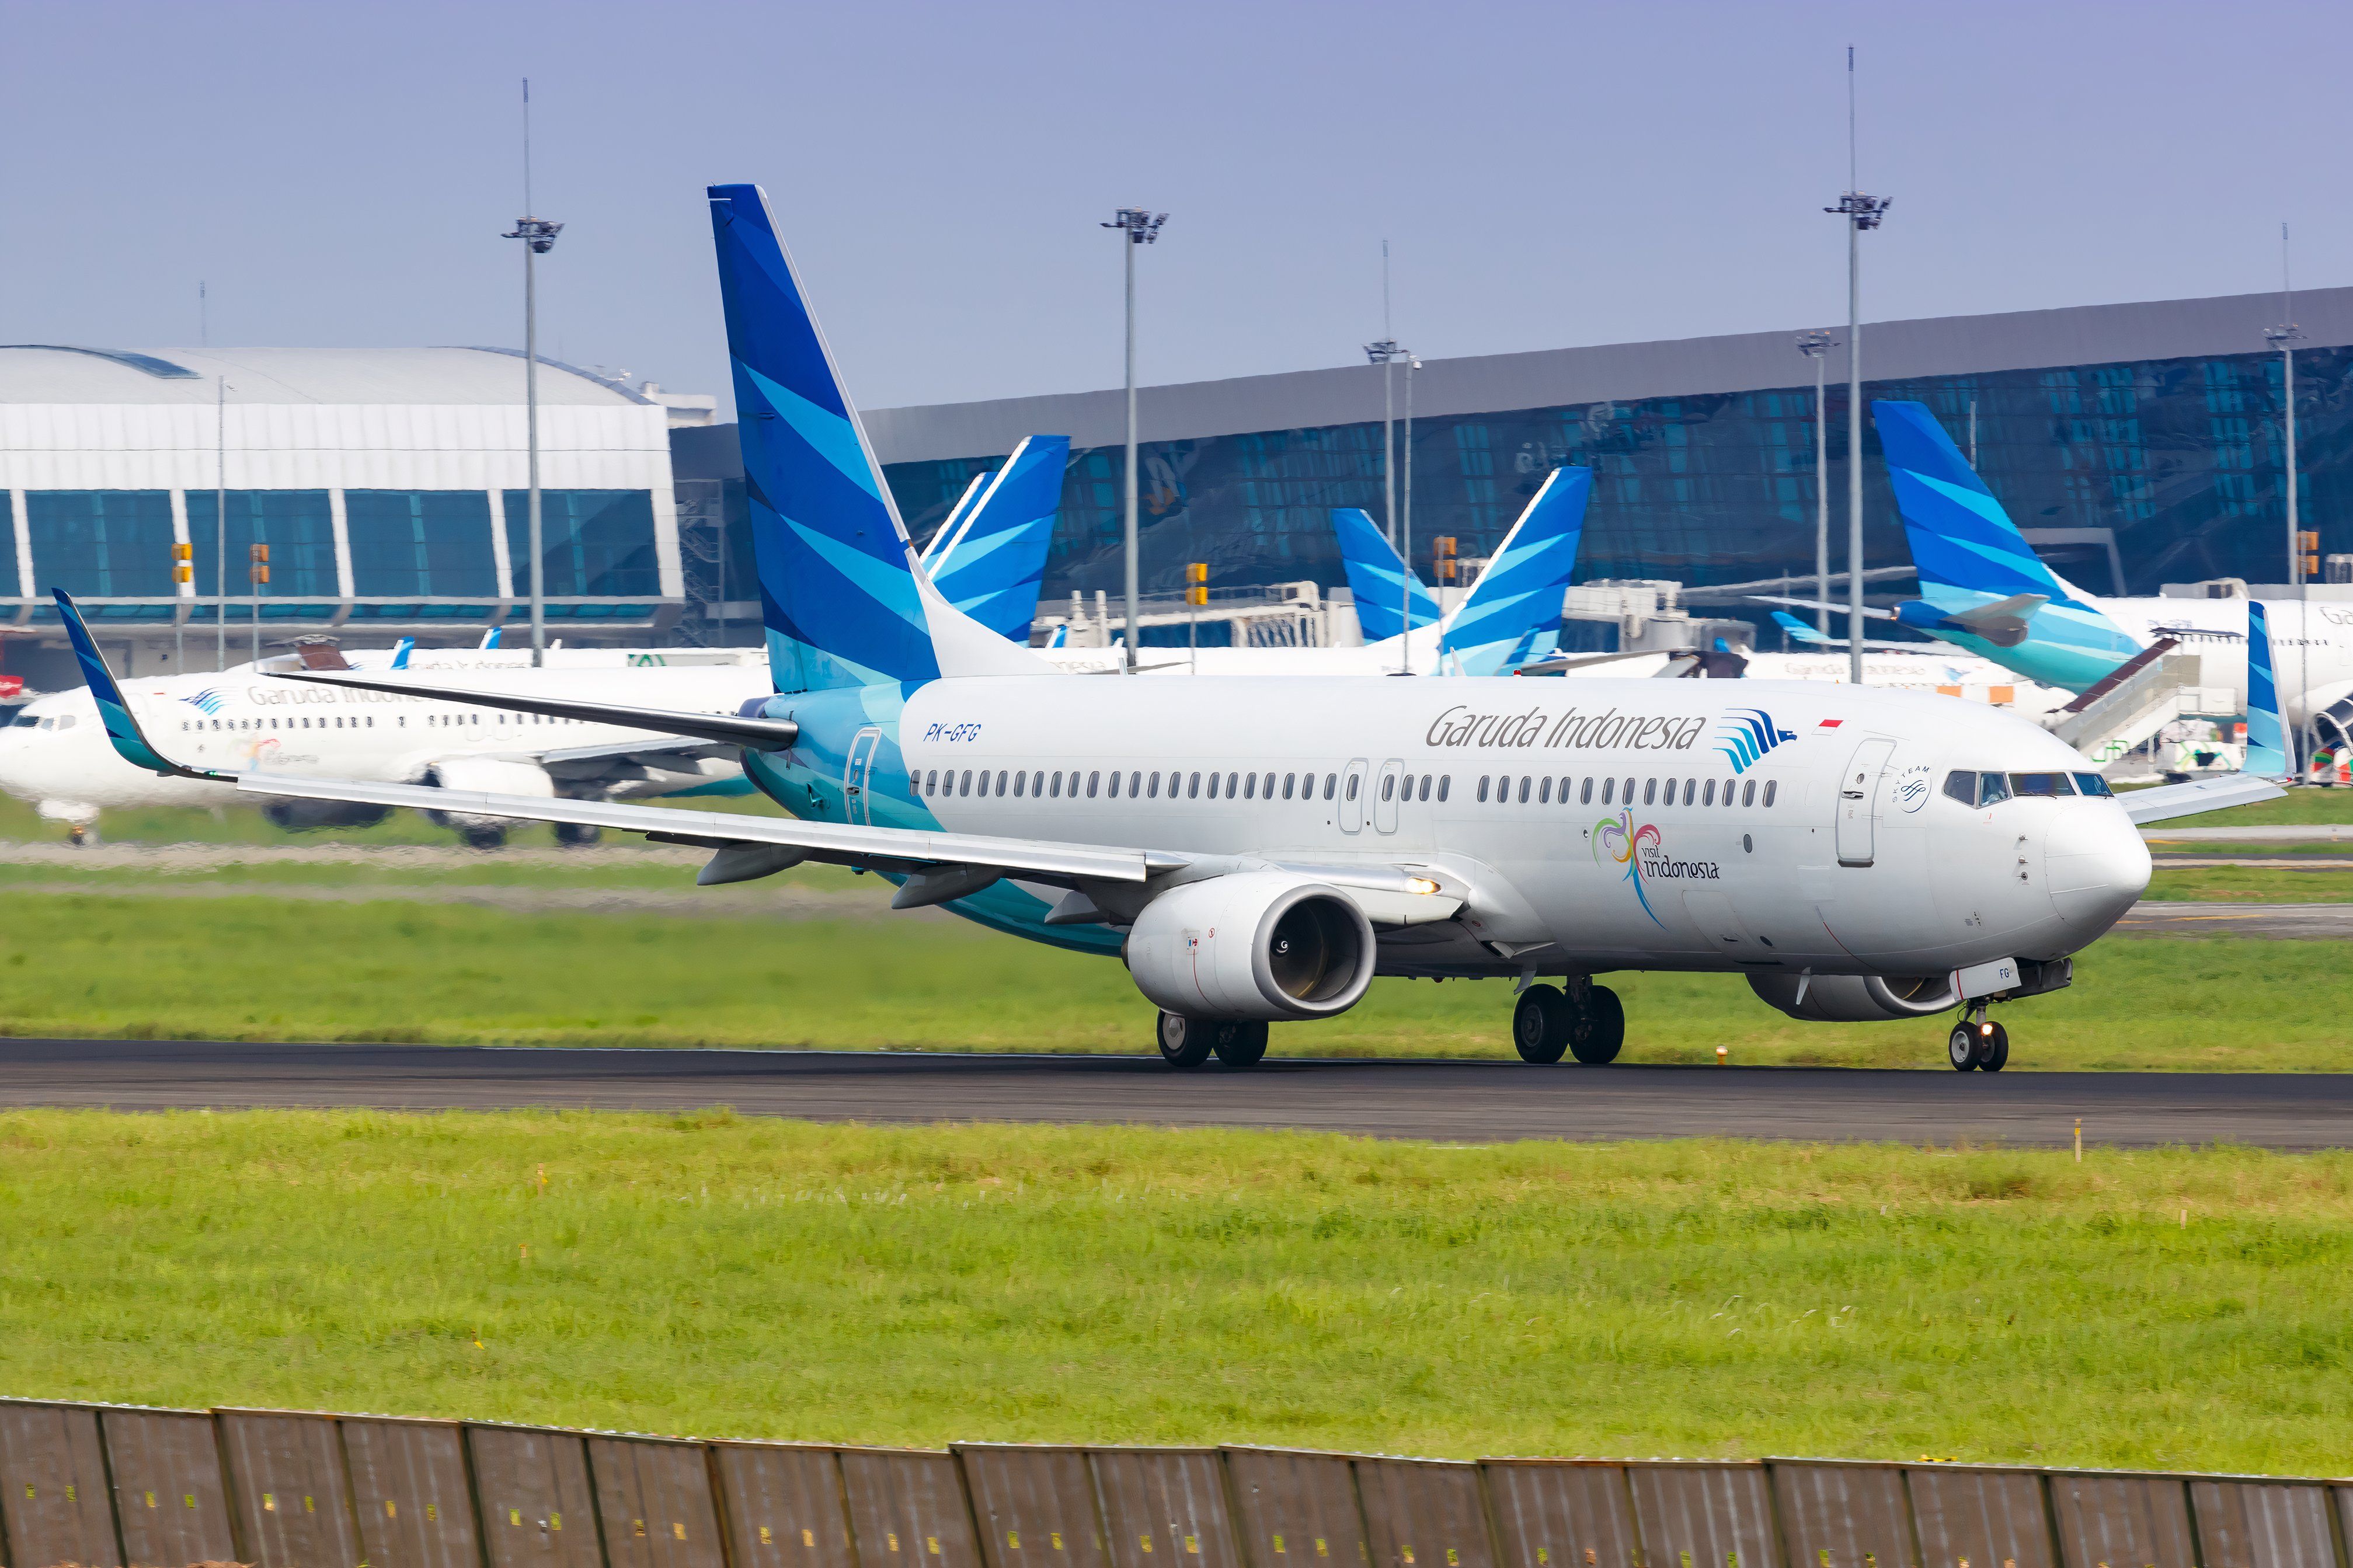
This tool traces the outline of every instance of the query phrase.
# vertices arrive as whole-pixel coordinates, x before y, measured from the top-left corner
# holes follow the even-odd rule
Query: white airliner
[[[2126,809],[2068,748],[2023,720],[1950,698],[1804,683],[1588,679],[1554,683],[1447,678],[1050,679],[1052,667],[955,610],[920,573],[882,478],[756,186],[710,190],[776,694],[741,717],[432,689],[427,697],[741,744],[747,772],[791,820],[211,770],[168,732],[142,731],[67,598],[58,595],[111,739],[126,759],[153,771],[221,779],[258,796],[450,807],[489,816],[615,827],[711,848],[702,883],[754,879],[809,858],[875,869],[899,882],[896,907],[940,904],[1005,932],[1122,960],[1159,1014],[1156,1046],[1174,1066],[1258,1061],[1271,1021],[1327,1019],[1356,1005],[1376,975],[1517,979],[1514,1044],[1529,1061],[1610,1060],[1627,1030],[1621,1005],[1596,976],[1627,969],[1741,973],[1763,1002],[1801,1020],[1891,1020],[1961,1010],[1947,1041],[1954,1067],[2000,1068],[2008,1037],[1986,1005],[2067,985],[2071,960],[2137,900],[2150,870],[2135,823],[2277,795],[2276,786],[2241,777],[2144,792]],[[381,676],[312,673],[283,679],[374,693],[418,690]]]
[[[305,689],[270,678],[265,669],[285,658],[219,672],[138,679],[123,683],[127,700],[151,734],[207,770],[383,780],[525,795],[606,799],[747,792],[734,748],[604,723],[485,712],[470,706],[370,692]],[[89,689],[49,693],[15,709],[0,730],[0,786],[83,838],[107,809],[253,804],[225,782],[194,784],[129,765],[108,744]],[[731,711],[773,689],[765,669],[734,661],[618,669],[619,657],[599,658],[582,650],[565,665],[537,671],[513,666],[528,658],[509,649],[493,663],[468,649],[464,660],[428,665],[437,678],[473,687],[562,696],[624,689],[659,706]],[[385,807],[286,799],[264,803],[265,815],[282,827],[365,826],[389,814]],[[471,845],[486,848],[502,841],[508,823],[427,806],[427,814]],[[594,828],[565,826],[557,833],[563,842],[593,841]]]

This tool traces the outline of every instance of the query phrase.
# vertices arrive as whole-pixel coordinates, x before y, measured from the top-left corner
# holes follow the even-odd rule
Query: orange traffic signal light
[[[1208,603],[1207,584],[1208,571],[1207,563],[1189,563],[1185,567],[1186,601],[1188,605],[1204,606]]]
[[[1451,583],[1456,580],[1457,567],[1457,540],[1455,536],[1439,536],[1433,542],[1435,575],[1440,584]]]

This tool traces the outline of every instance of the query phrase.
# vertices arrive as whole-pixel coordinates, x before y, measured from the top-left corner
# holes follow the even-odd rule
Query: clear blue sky
[[[0,341],[163,346],[195,341],[197,279],[210,281],[214,344],[519,343],[519,258],[500,235],[520,209],[517,79],[533,78],[540,211],[570,226],[542,275],[548,352],[724,396],[724,360],[702,188],[715,180],[765,184],[860,402],[870,406],[1115,385],[1120,374],[1118,245],[1095,225],[1123,203],[1171,211],[1165,241],[1145,254],[1145,380],[1189,380],[1354,363],[1380,326],[1378,242],[1394,240],[1396,335],[1428,357],[1831,323],[1844,316],[1841,232],[1820,209],[1845,186],[1844,47],[1860,47],[1863,188],[1896,198],[1888,227],[1870,239],[1865,315],[1889,318],[2253,290],[2277,285],[2279,221],[2294,223],[2299,283],[2349,280],[2343,72],[2353,53],[2353,5],[2148,4],[37,4],[0,2]]]

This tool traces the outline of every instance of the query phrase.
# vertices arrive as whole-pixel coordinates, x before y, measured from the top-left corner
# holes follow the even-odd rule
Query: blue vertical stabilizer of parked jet
[[[1988,658],[2031,679],[2081,691],[2139,652],[2140,645],[2108,616],[2094,599],[2080,594],[2049,570],[1927,407],[1917,402],[1882,400],[1873,403],[1873,418],[1924,598],[1897,607],[1897,620]]]
[[[955,522],[955,531],[925,563],[943,598],[981,624],[1018,643],[1028,643],[1059,509],[1071,443],[1068,436],[1042,435],[1027,437]]]
[[[1419,630],[1436,623],[1440,617],[1439,605],[1428,588],[1414,575],[1388,540],[1362,508],[1337,508],[1331,514],[1360,629],[1366,643],[1377,642],[1398,636],[1405,627],[1404,610],[1409,594],[1413,628]]]

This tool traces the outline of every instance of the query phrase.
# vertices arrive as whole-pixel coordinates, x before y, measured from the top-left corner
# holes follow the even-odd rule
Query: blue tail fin
[[[2287,777],[2292,771],[2284,725],[2281,711],[2267,614],[2262,601],[2249,601],[2247,752],[2242,770],[2248,774],[2274,778]]]
[[[1440,625],[1441,670],[1484,677],[1502,673],[1529,633],[1558,628],[1566,591],[1576,564],[1585,514],[1591,489],[1592,471],[1586,468],[1556,468],[1546,479],[1467,596]]]
[[[1775,611],[1772,615],[1773,621],[1794,640],[1810,645],[1826,644],[1829,640],[1819,629],[1809,626],[1786,611]]]
[[[1926,603],[1900,606],[1898,618],[1996,660],[2032,679],[2081,691],[2140,650],[2140,645],[2084,596],[2049,570],[1927,408],[1917,402],[1875,401],[1873,417]],[[2028,612],[2024,632],[1991,640],[1967,621],[1968,612],[2017,599],[2023,595],[2049,601]]]
[[[989,470],[975,475],[946,517],[922,551],[919,560],[927,572],[934,570],[967,518],[974,505],[997,475],[995,470]]]
[[[404,671],[409,668],[409,660],[415,646],[414,637],[404,637],[397,641],[389,668]]]
[[[1413,627],[1418,630],[1435,623],[1440,615],[1436,602],[1364,510],[1354,508],[1334,509],[1331,514],[1360,627],[1366,642],[1377,642],[1398,636],[1405,627],[1400,610],[1409,592]]]
[[[957,522],[957,531],[928,563],[933,584],[951,605],[1001,636],[1026,644],[1033,622],[1068,465],[1070,437],[1062,436],[1035,436],[1026,438]]]

